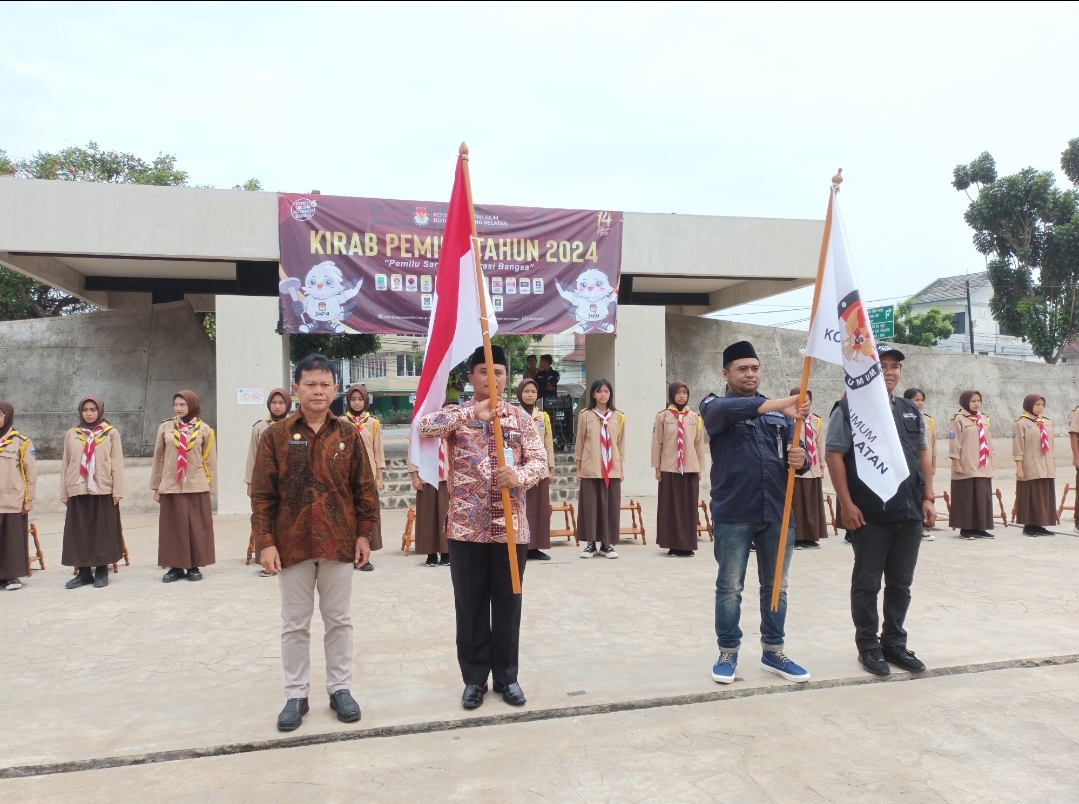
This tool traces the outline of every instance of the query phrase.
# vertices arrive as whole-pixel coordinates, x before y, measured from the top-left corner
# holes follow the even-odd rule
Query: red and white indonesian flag
[[[853,446],[859,479],[884,501],[892,498],[909,473],[891,409],[891,403],[881,370],[875,343],[858,290],[836,193],[832,193],[832,224],[827,249],[819,300],[809,333],[807,355],[843,366],[852,428]]]
[[[480,288],[476,274],[470,208],[466,191],[463,163],[459,155],[435,282],[433,304],[429,324],[427,345],[414,408],[410,438],[411,457],[423,481],[437,487],[439,483],[439,439],[421,438],[417,430],[418,419],[442,408],[446,400],[446,390],[450,371],[483,344],[479,292],[487,293],[486,288]],[[489,312],[488,325],[490,334],[495,334],[497,326],[490,297],[486,296],[486,308]]]

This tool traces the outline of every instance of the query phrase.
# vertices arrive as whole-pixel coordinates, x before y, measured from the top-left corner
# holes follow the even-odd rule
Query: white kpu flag
[[[844,367],[846,395],[849,406],[854,450],[858,477],[884,502],[894,495],[909,473],[891,409],[891,400],[884,381],[874,340],[858,290],[839,206],[837,192],[832,190],[832,221],[818,304],[810,329],[807,347],[807,355]]]

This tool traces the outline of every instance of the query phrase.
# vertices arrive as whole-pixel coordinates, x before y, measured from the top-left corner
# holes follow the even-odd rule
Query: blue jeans
[[[715,605],[715,628],[720,651],[738,653],[743,633],[739,627],[741,601],[751,544],[756,543],[756,559],[760,589],[761,643],[764,650],[775,651],[784,649],[784,627],[787,602],[786,593],[790,563],[794,551],[795,535],[793,520],[788,529],[778,611],[771,612],[771,600],[779,541],[780,523],[714,523],[714,554],[718,565]]]

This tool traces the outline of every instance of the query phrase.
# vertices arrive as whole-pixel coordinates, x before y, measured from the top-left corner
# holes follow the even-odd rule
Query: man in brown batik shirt
[[[353,567],[362,567],[369,559],[372,527],[379,519],[379,504],[373,472],[360,436],[352,425],[330,414],[329,406],[337,391],[331,363],[321,355],[309,355],[296,365],[293,390],[300,399],[297,411],[267,430],[260,443],[251,480],[252,526],[264,571],[278,573],[281,596],[282,629],[281,646],[287,702],[278,719],[278,730],[291,731],[298,727],[307,711],[310,682],[310,625],[314,607],[314,590],[319,589],[319,607],[325,626],[326,687],[331,707],[343,723],[360,720],[360,709],[350,692],[353,655],[353,633],[350,611]]]

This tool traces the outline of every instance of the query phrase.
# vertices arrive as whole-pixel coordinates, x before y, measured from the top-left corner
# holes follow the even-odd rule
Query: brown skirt
[[[657,512],[656,543],[660,548],[693,551],[697,550],[697,532],[699,489],[699,473],[683,474],[662,471],[659,483]]]
[[[215,564],[215,547],[210,492],[197,493],[161,494],[159,529],[159,552],[158,563],[160,567],[187,569]]]
[[[550,531],[551,527],[550,478],[544,478],[535,486],[527,490],[526,497],[526,514],[529,530],[528,550],[550,549],[551,545]]]
[[[796,541],[817,542],[822,538],[827,538],[827,521],[825,513],[822,478],[815,477],[811,478],[795,478],[792,511],[794,516]]]
[[[1054,477],[1031,480],[1016,480],[1016,512],[1015,523],[1026,526],[1055,526],[1057,522],[1056,512],[1055,483]]]
[[[605,545],[615,545],[619,543],[620,521],[621,479],[609,478],[609,486],[605,486],[602,478],[582,478],[578,496],[577,539],[581,542],[593,542],[598,541]]]
[[[70,497],[67,506],[63,537],[61,565],[75,567],[96,567],[119,562],[123,555],[123,541],[119,507],[113,504],[112,497],[106,494],[87,494]]]
[[[992,483],[992,478],[971,478],[969,479],[952,479],[949,522],[949,527],[970,530],[990,530],[994,529]]]
[[[424,483],[421,489],[416,491],[416,519],[414,524],[415,552],[419,555],[442,554],[449,553],[446,535],[446,523],[449,505],[447,482],[440,481],[437,491],[433,485]]]
[[[28,515],[17,513],[0,513],[0,579],[11,580],[28,575],[29,557],[28,538],[29,528]]]

